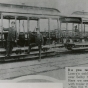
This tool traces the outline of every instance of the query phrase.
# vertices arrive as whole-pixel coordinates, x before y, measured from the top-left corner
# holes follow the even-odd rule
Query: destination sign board
[[[81,18],[71,17],[63,17],[59,19],[60,21],[66,23],[66,22],[71,23],[81,23]]]

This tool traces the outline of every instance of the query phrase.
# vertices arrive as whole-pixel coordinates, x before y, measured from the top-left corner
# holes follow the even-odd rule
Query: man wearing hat
[[[11,53],[15,42],[17,42],[17,31],[15,26],[15,22],[13,20],[11,23],[11,27],[9,29],[8,33],[7,42],[6,55],[7,57],[10,56]]]
[[[37,32],[36,37],[36,43],[38,44],[42,44],[43,42],[43,38],[41,33],[40,32],[39,28],[36,28],[36,34]]]

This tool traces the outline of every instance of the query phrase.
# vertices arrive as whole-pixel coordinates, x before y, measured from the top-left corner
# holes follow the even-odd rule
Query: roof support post
[[[84,35],[85,33],[85,23],[84,25]]]
[[[80,24],[78,22],[78,34],[79,32],[78,36],[80,36]]]
[[[27,38],[29,38],[29,32],[30,28],[29,21],[30,23],[29,18],[29,17],[27,17]]]
[[[66,41],[68,37],[68,23],[66,23]]]
[[[79,22],[78,25],[78,31],[80,31],[79,28]]]
[[[17,32],[17,24],[16,19],[17,21],[17,16],[15,16],[15,27]],[[19,35],[20,34],[17,34],[17,38]],[[19,31],[18,30],[18,32],[19,32]]]
[[[48,26],[49,38],[49,46],[50,44],[50,18],[48,18]]]
[[[1,35],[2,45],[3,47],[3,14],[1,14]]]
[[[61,31],[61,27],[62,23],[60,21],[60,34],[59,38],[61,39],[62,32]],[[60,42],[60,41],[59,40],[59,42]]]
[[[19,21],[19,34],[20,32],[20,19]]]
[[[37,22],[37,26],[39,29],[40,32],[40,19],[38,19]]]
[[[23,27],[23,31],[25,35],[24,23],[24,19],[22,25]]]
[[[15,16],[15,25],[17,31],[17,21],[16,23],[17,16]]]
[[[72,39],[74,36],[74,23],[72,23]]]
[[[57,21],[57,27],[59,33],[60,23],[59,19],[58,18]]]
[[[59,44],[59,40],[60,28],[60,23],[59,19],[57,19],[57,23],[58,35],[58,42]]]
[[[81,22],[81,37],[83,37],[83,22]]]
[[[8,22],[9,28],[10,26],[10,20],[9,18]]]
[[[29,23],[29,17],[27,17],[27,32],[29,32],[29,26],[30,28]]]

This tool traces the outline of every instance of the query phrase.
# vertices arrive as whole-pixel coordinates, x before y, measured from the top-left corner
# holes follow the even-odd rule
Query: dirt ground
[[[29,61],[31,60],[24,61],[12,62],[8,63],[0,64],[0,79],[3,80],[10,80],[19,79],[24,76],[40,75],[49,77],[59,80],[65,80],[65,67],[79,67],[77,66],[87,67],[88,65],[88,51],[84,52],[84,51],[71,52],[71,51],[67,53],[68,52],[64,53],[60,53],[58,49],[57,51],[58,51],[56,55],[56,56],[45,58],[43,58],[40,62],[37,60],[33,60]],[[44,80],[43,81],[41,80],[32,80],[25,78],[27,79],[21,80],[19,81],[26,82],[49,82]]]

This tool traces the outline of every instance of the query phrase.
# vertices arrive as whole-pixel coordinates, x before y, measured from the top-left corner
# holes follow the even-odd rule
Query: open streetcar
[[[60,23],[63,24],[63,23],[67,25],[66,26],[65,34],[63,37],[63,30],[61,34],[63,38],[63,42],[65,47],[69,50],[88,50],[88,32],[85,31],[85,28],[88,24],[88,18],[87,17],[73,16],[74,17],[71,16],[69,17],[61,17],[60,19]],[[71,29],[73,30],[69,30],[68,28],[68,24],[70,24],[70,26],[72,25],[72,27],[69,27],[71,28],[69,29],[73,28]]]
[[[0,26],[1,24],[0,29],[0,58],[1,58],[0,60],[4,60],[6,59],[7,61],[7,58],[5,58],[6,48],[7,43],[8,29],[10,27],[10,23],[13,21],[15,21],[18,35],[17,43],[15,43],[15,45],[12,51],[12,53],[10,57],[9,58],[21,59],[30,58],[34,58],[38,57],[38,53],[34,52],[31,52],[29,56],[29,54],[27,54],[28,48],[28,34],[30,30],[30,24],[31,20],[36,21],[37,26],[35,26],[39,28],[41,33],[42,33],[44,39],[44,43],[45,47],[44,45],[43,48],[44,51],[48,49],[49,49],[50,43],[51,45],[51,40],[53,39],[50,34],[50,24],[51,26],[50,21],[52,20],[56,20],[57,24],[59,24],[59,17],[60,11],[56,9],[52,8],[38,7],[30,6],[22,5],[6,4],[0,3]],[[41,32],[40,23],[40,19],[45,19],[47,20],[48,28],[47,32]],[[47,51],[46,52],[40,52],[42,53],[41,57],[42,56],[48,55],[54,51]],[[30,51],[36,51],[37,49],[38,48],[34,48]],[[7,25],[8,23],[8,27],[5,28],[4,26]],[[34,32],[32,31],[33,34],[37,33],[34,30]],[[59,29],[59,26],[57,26],[57,29]],[[26,27],[23,26],[27,25],[26,26]],[[23,30],[23,31],[20,30],[24,29]],[[34,43],[30,44],[33,45],[33,44]]]

